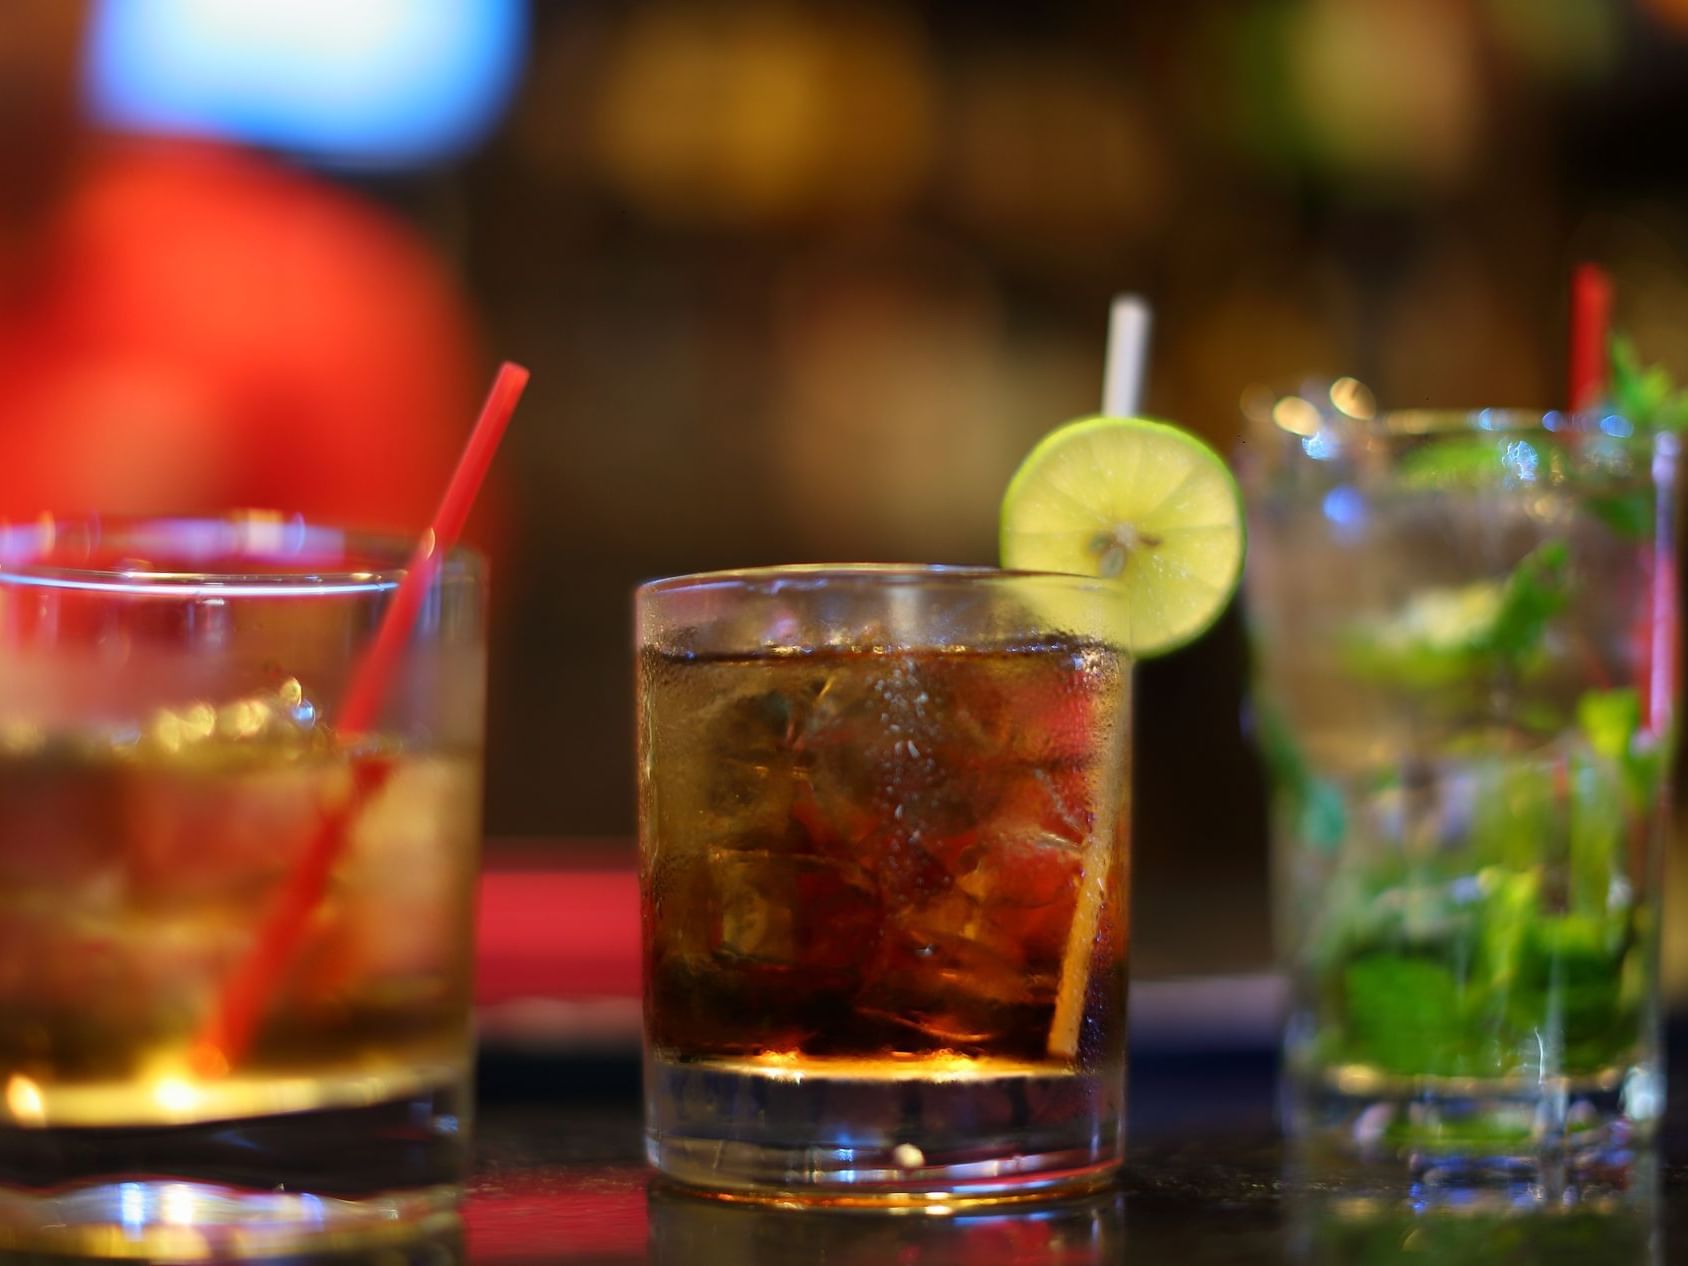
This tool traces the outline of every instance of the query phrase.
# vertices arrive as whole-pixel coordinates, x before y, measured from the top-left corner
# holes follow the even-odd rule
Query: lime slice
[[[1074,573],[1115,579],[1119,584],[1118,627],[1106,632],[1137,657],[1160,654],[1189,642],[1214,622],[1236,589],[1245,551],[1241,494],[1227,466],[1206,444],[1176,427],[1144,419],[1095,417],[1067,423],[1043,438],[1017,470],[1004,494],[1000,522],[1000,556],[1004,568]]]

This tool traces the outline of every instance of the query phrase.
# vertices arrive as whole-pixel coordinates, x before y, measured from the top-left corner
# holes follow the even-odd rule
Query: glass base
[[[1074,1195],[1107,1186],[1123,1159],[1123,1077],[990,1060],[945,1056],[907,1060],[823,1059],[679,1061],[652,1055],[646,1066],[647,1157],[658,1171],[676,1183],[723,1199],[849,1207],[926,1209]]]
[[[1575,1182],[1584,1177],[1598,1181],[1630,1164],[1635,1149],[1651,1140],[1662,1103],[1662,1080],[1652,1068],[1636,1067],[1585,1078],[1546,1079],[1533,1082],[1466,1078],[1384,1078],[1341,1069],[1287,1078],[1282,1109],[1285,1131],[1307,1158],[1378,1164],[1427,1185],[1470,1186]]]
[[[191,1261],[329,1254],[377,1246],[418,1245],[419,1260],[449,1260],[466,1159],[465,1093],[457,1086],[360,1107],[163,1127],[0,1129],[0,1249],[63,1255]]]

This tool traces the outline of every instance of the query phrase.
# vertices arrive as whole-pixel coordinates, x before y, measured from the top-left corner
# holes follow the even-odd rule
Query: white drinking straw
[[[1097,831],[1086,844],[1082,858],[1077,899],[1064,953],[1047,1048],[1052,1057],[1071,1059],[1077,1054],[1090,961],[1106,897],[1115,841],[1111,836]],[[1151,315],[1147,303],[1138,295],[1120,294],[1111,304],[1103,395],[1103,412],[1110,417],[1134,416],[1140,404],[1148,350]]]
[[[1141,405],[1151,326],[1151,311],[1145,300],[1139,295],[1126,293],[1115,296],[1111,304],[1102,403],[1104,414],[1114,417],[1134,416]]]

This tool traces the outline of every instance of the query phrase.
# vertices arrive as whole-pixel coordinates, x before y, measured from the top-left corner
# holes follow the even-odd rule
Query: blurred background
[[[1561,404],[1567,276],[1575,259],[1601,259],[1617,278],[1617,319],[1649,358],[1688,370],[1688,159],[1676,130],[1688,103],[1688,0],[1193,0],[1172,4],[503,0],[7,0],[0,51],[0,514],[266,506],[411,532],[424,522],[496,359],[519,359],[535,374],[474,534],[494,557],[497,614],[486,810],[491,835],[632,854],[630,590],[641,579],[695,569],[819,559],[994,562],[996,504],[1011,470],[1043,430],[1098,406],[1107,298],[1125,288],[1146,294],[1157,316],[1146,406],[1233,448],[1245,391],[1314,373],[1357,375],[1386,404]],[[1202,643],[1140,672],[1136,965],[1146,975],[1252,969],[1269,957],[1262,778],[1239,725],[1245,640],[1235,611]]]

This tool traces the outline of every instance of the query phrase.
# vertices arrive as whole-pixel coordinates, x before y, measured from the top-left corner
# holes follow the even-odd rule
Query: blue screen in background
[[[95,121],[118,130],[221,138],[290,151],[313,161],[347,167],[386,170],[423,166],[452,159],[475,146],[497,122],[514,90],[525,48],[528,18],[524,0],[95,0],[87,54],[86,86]]]

